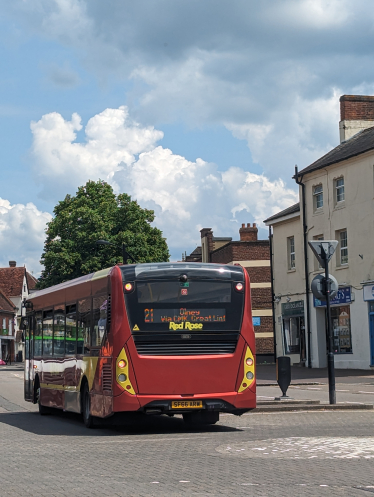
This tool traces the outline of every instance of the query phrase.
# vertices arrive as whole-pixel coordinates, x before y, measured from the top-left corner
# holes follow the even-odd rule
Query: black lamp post
[[[137,263],[133,256],[126,250],[126,247],[124,243],[122,243],[122,251],[123,263],[124,265],[127,264],[127,259],[131,259],[135,264]],[[110,242],[106,240],[97,240],[96,243],[98,245],[109,245],[113,246],[118,247],[118,245],[114,243]]]

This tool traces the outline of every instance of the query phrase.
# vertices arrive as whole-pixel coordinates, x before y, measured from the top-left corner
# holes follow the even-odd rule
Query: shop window
[[[63,356],[65,352],[65,306],[56,306],[54,310],[54,324],[53,347],[53,354],[56,356]]]
[[[51,356],[52,352],[53,324],[53,310],[43,311],[43,322],[42,326],[43,328],[43,356]]]
[[[92,331],[91,344],[93,347],[97,347],[101,346],[104,335],[106,330],[107,316],[107,295],[103,296],[93,297],[93,324]]]
[[[334,180],[335,194],[335,204],[338,205],[344,202],[345,200],[345,192],[344,177],[341,177]]]
[[[284,344],[285,354],[296,354],[300,353],[301,348],[300,347],[300,340],[301,322],[300,322],[302,318],[298,317],[283,318],[283,324]]]
[[[42,312],[38,311],[35,315],[35,322],[34,343],[34,356],[37,357],[42,356]]]
[[[313,197],[314,211],[316,211],[323,208],[323,189],[322,184],[320,184],[313,187]]]
[[[77,354],[84,354],[89,353],[90,349],[91,337],[91,298],[86,298],[78,302],[78,325]]]
[[[288,269],[291,270],[295,268],[295,241],[294,236],[287,238],[288,261]]]
[[[334,340],[334,353],[337,354],[352,353],[351,329],[350,318],[350,306],[335,306],[331,308],[331,315],[333,332]]]
[[[76,304],[66,305],[66,330],[65,349],[65,353],[70,356],[76,354],[77,342],[77,315],[76,308],[77,308]],[[83,345],[82,348],[83,351]]]

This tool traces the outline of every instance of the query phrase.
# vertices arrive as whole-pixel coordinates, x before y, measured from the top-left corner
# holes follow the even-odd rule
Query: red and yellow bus
[[[182,414],[186,423],[213,424],[218,421],[220,411],[239,415],[256,407],[255,359],[255,341],[251,312],[250,284],[248,274],[239,266],[182,262],[120,265],[72,280],[34,293],[25,304],[28,313],[24,319],[25,347],[25,400],[38,404],[40,413],[44,414],[55,408],[82,414],[85,425],[91,427],[102,419],[118,421],[124,413],[136,411],[149,414]]]

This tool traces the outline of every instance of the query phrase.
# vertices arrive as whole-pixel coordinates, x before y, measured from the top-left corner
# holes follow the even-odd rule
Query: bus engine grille
[[[102,381],[103,391],[111,392],[112,388],[112,368],[111,364],[105,364],[103,365],[102,374]]]
[[[133,336],[137,351],[139,355],[146,355],[167,356],[172,355],[176,356],[187,355],[204,355],[231,354],[235,352],[236,346],[238,341],[239,333],[232,333],[205,335],[182,334],[167,336],[155,333],[133,334]]]

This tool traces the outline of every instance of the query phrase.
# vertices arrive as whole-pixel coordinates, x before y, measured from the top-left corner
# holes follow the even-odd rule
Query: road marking
[[[340,390],[338,389],[335,391],[340,392],[349,392],[349,390]]]
[[[317,387],[307,387],[308,390],[321,390],[321,388]]]
[[[374,392],[362,391],[358,391],[358,393],[370,394],[374,394]]]

